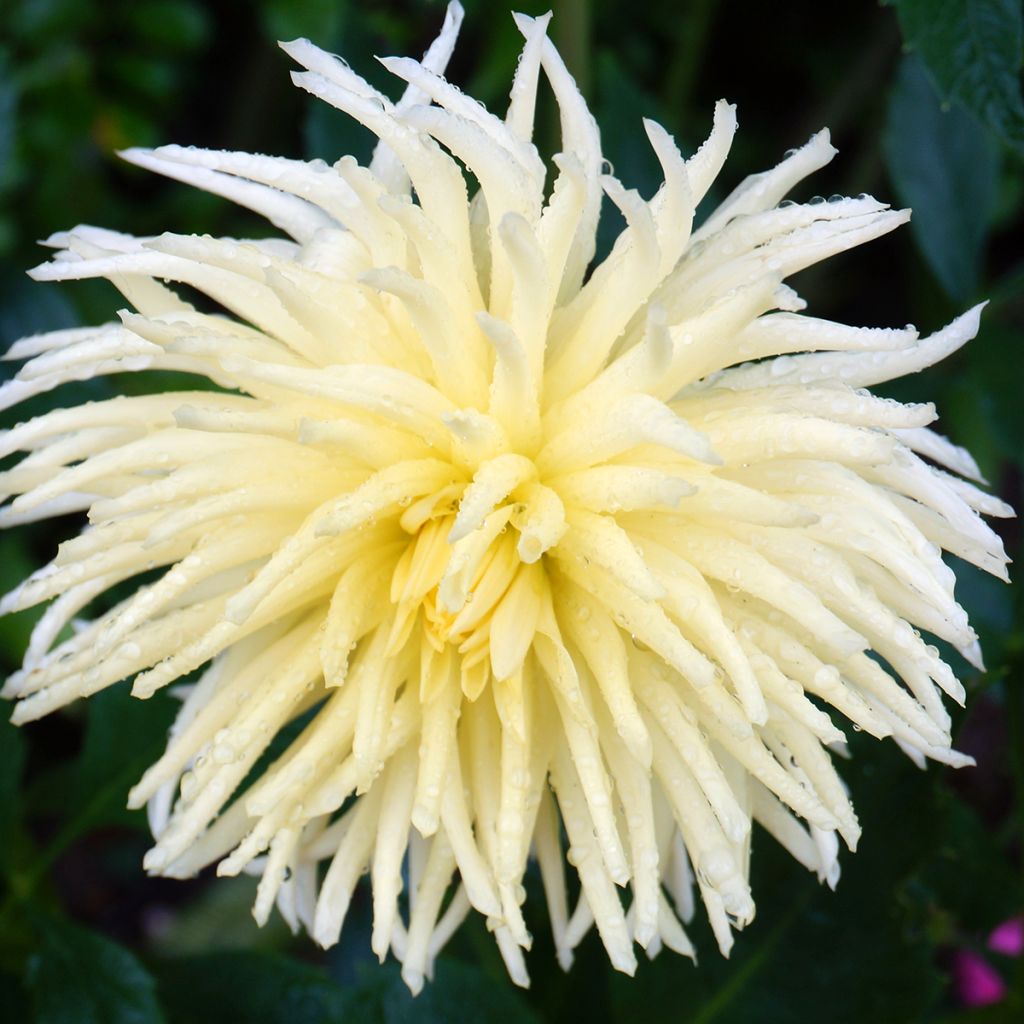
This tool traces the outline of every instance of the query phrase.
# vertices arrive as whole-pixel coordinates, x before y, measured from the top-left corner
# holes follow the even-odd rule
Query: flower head
[[[894,740],[912,757],[956,764],[942,694],[962,701],[963,689],[921,629],[981,663],[941,548],[1005,578],[1003,547],[978,514],[1010,511],[969,482],[980,478],[971,456],[928,428],[935,409],[877,398],[864,389],[935,363],[975,335],[980,306],[926,339],[912,329],[860,329],[809,317],[787,276],[896,227],[908,217],[869,197],[783,204],[784,195],[834,155],[825,131],[737,189],[697,228],[693,213],[723,166],[736,125],[733,107],[718,103],[709,140],[687,159],[660,125],[644,123],[665,182],[649,200],[606,173],[596,124],[538,19],[515,17],[525,41],[503,120],[442,78],[462,14],[456,3],[425,59],[382,61],[407,87],[396,103],[307,40],[285,44],[300,86],[369,127],[381,140],[370,167],[175,147],[124,153],[129,161],[223,196],[262,214],[287,236],[251,241],[169,234],[141,239],[86,226],[52,237],[56,258],[32,272],[42,281],[107,277],[130,303],[116,323],[25,338],[9,354],[30,361],[0,393],[4,408],[75,379],[155,368],[190,372],[220,387],[107,400],[39,415],[2,435],[3,453],[29,452],[3,479],[5,526],[83,510],[90,525],[2,603],[6,612],[49,601],[7,693],[24,723],[130,676],[140,698],[189,676],[167,750],[130,793],[131,806],[147,805],[155,839],[147,870],[181,878],[216,862],[219,874],[258,871],[257,920],[276,906],[325,946],[337,941],[357,878],[372,874],[374,951],[399,957],[409,987],[419,989],[439,949],[471,908],[485,915],[514,980],[526,983],[523,872],[537,859],[561,963],[594,924],[616,968],[633,971],[635,947],[693,952],[683,927],[698,891],[723,953],[755,910],[747,876],[753,821],[829,885],[838,879],[838,838],[854,847],[859,824],[830,757],[849,727]],[[563,149],[547,168],[530,139],[542,71],[560,107]],[[602,202],[617,206],[626,225],[607,257],[592,267]],[[79,615],[106,590],[155,568],[162,572],[87,623]],[[202,312],[174,288],[201,291],[219,311]]]

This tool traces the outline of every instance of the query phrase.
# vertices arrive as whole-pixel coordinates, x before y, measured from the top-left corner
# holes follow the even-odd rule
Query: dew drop
[[[236,759],[237,755],[235,749],[230,743],[224,742],[220,742],[213,747],[212,754],[212,758],[214,762],[221,765],[225,765],[233,763]]]

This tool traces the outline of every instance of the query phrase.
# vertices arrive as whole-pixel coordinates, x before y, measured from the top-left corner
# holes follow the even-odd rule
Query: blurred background
[[[725,962],[700,919],[692,928],[701,966],[665,953],[630,980],[611,971],[594,934],[584,943],[569,975],[555,966],[537,879],[529,879],[528,919],[535,937],[529,992],[514,989],[479,918],[470,920],[441,959],[435,983],[413,1003],[392,964],[378,968],[369,951],[369,900],[363,891],[337,948],[323,952],[276,920],[260,931],[249,916],[255,880],[201,878],[185,883],[146,879],[140,865],[148,838],[144,816],[123,810],[126,791],[162,747],[174,700],[131,701],[123,686],[22,730],[0,723],[0,1019],[66,1024],[148,1024],[490,1021],[693,1022],[991,1022],[1024,1020],[1024,624],[1020,580],[1013,589],[958,564],[960,594],[984,643],[988,673],[955,663],[969,691],[967,710],[956,715],[957,746],[978,759],[976,770],[917,769],[891,744],[858,741],[844,772],[866,831],[858,854],[845,856],[837,893],[821,888],[764,835],[755,835],[753,869],[758,915]],[[769,168],[821,126],[829,126],[841,154],[796,196],[869,193],[915,210],[912,226],[801,274],[794,282],[814,314],[860,325],[915,325],[929,333],[984,296],[990,299],[979,338],[940,366],[891,388],[896,398],[937,401],[942,431],[974,452],[995,493],[1024,509],[1024,115],[1020,84],[1021,0],[831,0],[764,4],[727,0],[554,0],[553,34],[594,108],[617,176],[649,196],[659,183],[639,118],[659,119],[690,153],[708,133],[713,102],[722,95],[739,105],[740,130],[713,203],[748,174]],[[118,148],[172,142],[333,160],[346,153],[369,157],[371,138],[341,114],[294,89],[275,39],[308,36],[393,93],[372,54],[420,54],[441,24],[443,3],[428,0],[0,0],[0,348],[26,333],[110,319],[120,300],[105,282],[38,286],[23,273],[46,256],[35,241],[81,221],[142,235],[167,230],[241,236],[267,234],[266,226],[226,202],[121,164]],[[502,4],[464,0],[468,15],[449,76],[498,112],[503,110],[521,39]],[[11,588],[81,525],[69,519],[0,537],[0,591]],[[0,658],[4,674],[16,668],[34,618],[29,611],[0,620]],[[146,384],[124,375],[62,389],[64,405]],[[1020,549],[1020,527],[1013,520],[997,523],[1012,554]],[[543,111],[539,143],[555,148],[553,110]],[[546,1],[519,3],[530,14],[547,10]]]

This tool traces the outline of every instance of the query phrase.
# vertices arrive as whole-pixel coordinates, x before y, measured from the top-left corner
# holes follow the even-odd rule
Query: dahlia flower
[[[837,882],[839,839],[854,848],[860,826],[832,760],[849,728],[892,739],[916,762],[970,763],[952,749],[944,695],[960,703],[965,691],[923,631],[982,664],[942,549],[1005,579],[1002,544],[978,514],[1011,514],[982,490],[972,457],[930,428],[934,407],[876,398],[866,388],[936,363],[976,334],[980,306],[925,339],[912,328],[868,330],[810,317],[785,279],[805,267],[890,231],[909,217],[868,196],[794,203],[782,197],[834,155],[826,131],[738,187],[697,227],[693,213],[722,168],[737,124],[733,106],[719,102],[708,141],[687,158],[658,123],[643,123],[665,181],[649,200],[610,174],[594,119],[546,33],[548,18],[514,18],[525,40],[504,119],[497,117],[442,77],[463,13],[456,3],[424,58],[381,61],[406,86],[396,102],[305,39],[282,45],[302,68],[294,83],[366,125],[380,140],[370,167],[170,146],[123,153],[127,161],[217,194],[264,215],[284,235],[248,241],[176,234],[139,238],[87,226],[52,236],[55,258],[31,272],[38,281],[107,278],[128,302],[115,323],[41,334],[16,343],[7,357],[29,361],[1,393],[4,409],[74,379],[155,369],[192,373],[218,387],[102,400],[38,415],[3,434],[2,453],[28,452],[3,478],[3,526],[85,511],[89,525],[2,602],[5,613],[49,601],[5,695],[18,699],[13,720],[23,724],[131,676],[140,699],[180,679],[181,706],[165,752],[130,792],[130,807],[147,806],[155,843],[143,862],[150,873],[184,878],[213,863],[221,875],[258,872],[257,921],[277,908],[324,947],[337,942],[359,876],[371,874],[374,952],[399,958],[408,987],[418,992],[444,943],[471,909],[484,915],[514,982],[527,984],[524,872],[536,861],[561,965],[593,925],[617,970],[633,972],[637,948],[693,954],[684,926],[699,896],[723,954],[755,912],[748,871],[754,822],[825,883]],[[560,110],[562,148],[549,169],[530,140],[541,71]],[[626,221],[609,254],[593,266],[598,218],[607,199]],[[83,618],[103,592],[147,572],[130,597]],[[209,299],[197,309],[175,285]]]

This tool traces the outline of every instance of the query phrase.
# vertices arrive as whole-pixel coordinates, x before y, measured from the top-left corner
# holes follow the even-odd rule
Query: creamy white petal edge
[[[4,612],[47,602],[21,669],[5,686],[23,723],[130,676],[141,698],[193,672],[166,752],[131,792],[131,806],[148,805],[156,843],[144,862],[151,872],[183,878],[214,862],[220,874],[260,873],[256,919],[277,907],[326,946],[337,941],[357,878],[372,874],[374,951],[397,956],[414,992],[469,909],[484,913],[514,981],[526,985],[523,875],[537,859],[560,963],[594,924],[616,968],[633,972],[636,947],[693,953],[685,931],[696,885],[723,954],[755,912],[747,874],[754,820],[824,882],[837,881],[837,835],[854,847],[859,824],[831,760],[848,726],[894,740],[916,761],[969,762],[952,750],[943,694],[961,702],[964,690],[921,629],[981,664],[943,549],[1005,579],[1004,549],[982,517],[1011,511],[968,481],[980,479],[971,457],[929,428],[934,408],[875,398],[865,388],[935,363],[975,335],[980,307],[926,339],[910,329],[860,329],[812,318],[784,280],[795,271],[892,230],[909,216],[868,197],[792,204],[782,197],[834,155],[825,132],[738,187],[696,231],[692,213],[723,165],[736,125],[733,106],[719,102],[708,142],[687,159],[660,125],[644,123],[665,182],[649,201],[605,172],[596,125],[546,33],[547,19],[515,18],[526,40],[503,121],[441,77],[463,14],[455,3],[425,60],[383,61],[408,87],[396,103],[306,40],[283,46],[303,68],[294,82],[369,127],[381,140],[371,168],[170,146],[124,153],[126,159],[255,209],[289,237],[250,241],[175,235],[139,239],[87,226],[54,236],[55,258],[32,272],[39,281],[106,277],[130,303],[116,323],[25,338],[7,356],[29,360],[0,394],[4,408],[73,380],[152,369],[192,372],[224,388],[120,398],[42,414],[4,433],[2,453],[28,453],[2,476],[4,526],[85,510],[91,524],[3,602]],[[552,178],[530,140],[541,71],[558,99],[564,141]],[[167,571],[91,622],[80,615],[106,589],[154,567]],[[619,208],[627,224],[607,258],[587,276],[604,199]],[[235,795],[282,727],[302,716],[302,729],[257,781]],[[204,292],[224,313],[202,313],[173,290],[176,283]],[[471,199],[463,164],[481,185]]]

